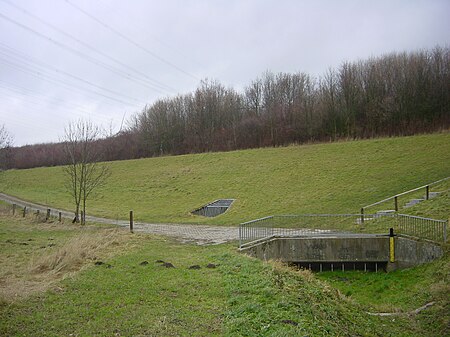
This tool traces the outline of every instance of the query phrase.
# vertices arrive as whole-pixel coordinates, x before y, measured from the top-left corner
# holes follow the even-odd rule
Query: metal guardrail
[[[363,207],[361,209],[361,214],[364,214],[366,210],[375,206],[392,201],[393,201],[394,210],[397,212],[400,209],[398,200],[399,198],[413,193],[422,190],[424,190],[424,199],[426,200],[430,199],[430,192],[431,192],[430,188],[434,186],[438,185],[450,179],[450,177],[446,177],[437,181],[418,187],[401,193],[395,195]]]
[[[395,213],[377,213],[364,215],[364,220],[361,219],[361,214],[315,214],[293,215],[280,215],[270,216],[242,223],[239,226],[239,242],[241,248],[248,243],[254,241],[275,236],[296,236],[326,234],[347,234],[359,229],[361,224],[366,223],[376,223],[381,224],[384,229],[394,228],[397,233],[444,243],[447,241],[447,235],[448,221],[444,220],[439,220]]]
[[[403,214],[397,214],[396,216],[397,232],[408,235],[416,237],[423,238],[430,240],[435,241],[446,243],[447,241],[448,220],[440,220],[422,217]]]
[[[358,220],[362,216],[359,214],[305,214],[301,215],[278,215],[270,216],[246,222],[239,225],[239,230],[240,246],[247,242],[252,241],[271,236],[295,236],[304,235],[341,233],[352,230],[357,226]]]

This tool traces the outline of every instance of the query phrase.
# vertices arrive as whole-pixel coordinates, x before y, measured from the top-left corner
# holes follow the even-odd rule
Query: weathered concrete
[[[396,237],[394,241],[395,251],[395,263],[388,263],[388,270],[408,268],[416,265],[430,262],[443,256],[443,250],[441,246],[435,243],[429,241],[417,240],[412,238],[400,237]]]
[[[429,262],[443,255],[443,250],[439,245],[429,242],[419,241],[402,237],[395,237],[395,263],[389,263],[389,237],[385,235],[363,235],[335,236],[321,236],[283,237],[275,236],[255,242],[243,247],[241,251],[251,256],[266,260],[272,259],[292,263],[345,263],[350,262],[361,263],[386,263],[388,270],[410,267],[419,264]]]

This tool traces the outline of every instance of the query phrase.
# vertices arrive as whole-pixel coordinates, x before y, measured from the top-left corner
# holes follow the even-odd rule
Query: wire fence
[[[246,222],[239,225],[239,241],[241,247],[247,243],[272,236],[300,236],[323,235],[348,235],[356,233],[388,233],[390,228],[394,228],[396,233],[422,238],[445,243],[447,240],[447,234],[448,220],[440,220],[387,212],[386,213],[366,214],[367,215],[355,214],[317,214],[295,215],[280,215],[270,216]]]
[[[10,215],[14,216],[23,217],[31,217],[35,220],[39,222],[50,221],[56,221],[63,222],[65,217],[67,217],[67,212],[62,213],[62,212],[42,206],[37,207],[14,204],[4,203],[0,203],[0,214]]]

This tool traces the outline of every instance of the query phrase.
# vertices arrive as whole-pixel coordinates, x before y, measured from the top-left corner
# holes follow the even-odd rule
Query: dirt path
[[[231,227],[196,225],[159,224],[136,222],[133,229],[137,232],[149,233],[175,237],[185,242],[194,242],[200,245],[207,244],[219,244],[239,239],[239,232],[238,227]],[[55,209],[48,206],[25,201],[15,197],[0,192],[0,200],[4,201],[10,204],[15,204],[21,207],[27,207],[27,209],[38,210],[44,214],[50,207],[53,216],[57,216],[58,212],[61,212],[63,218],[73,219],[74,214],[63,210]],[[129,222],[127,221],[110,219],[91,216],[86,216],[86,221],[91,222],[102,223],[116,225],[122,227],[129,227]]]

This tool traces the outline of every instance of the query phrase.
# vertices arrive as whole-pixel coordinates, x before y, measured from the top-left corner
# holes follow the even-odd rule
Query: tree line
[[[337,68],[327,70],[323,76],[315,77],[303,72],[293,73],[273,73],[268,71],[249,83],[242,92],[226,87],[217,81],[205,80],[192,93],[159,99],[132,118],[127,129],[118,134],[95,142],[104,149],[105,160],[116,160],[133,158],[274,146],[308,142],[406,135],[448,129],[450,125],[450,56],[448,47],[436,47],[431,50],[423,50],[407,53],[394,53],[355,62],[344,62]],[[22,168],[36,166],[65,164],[59,154],[62,150],[62,144],[42,144],[14,149],[13,167]]]

